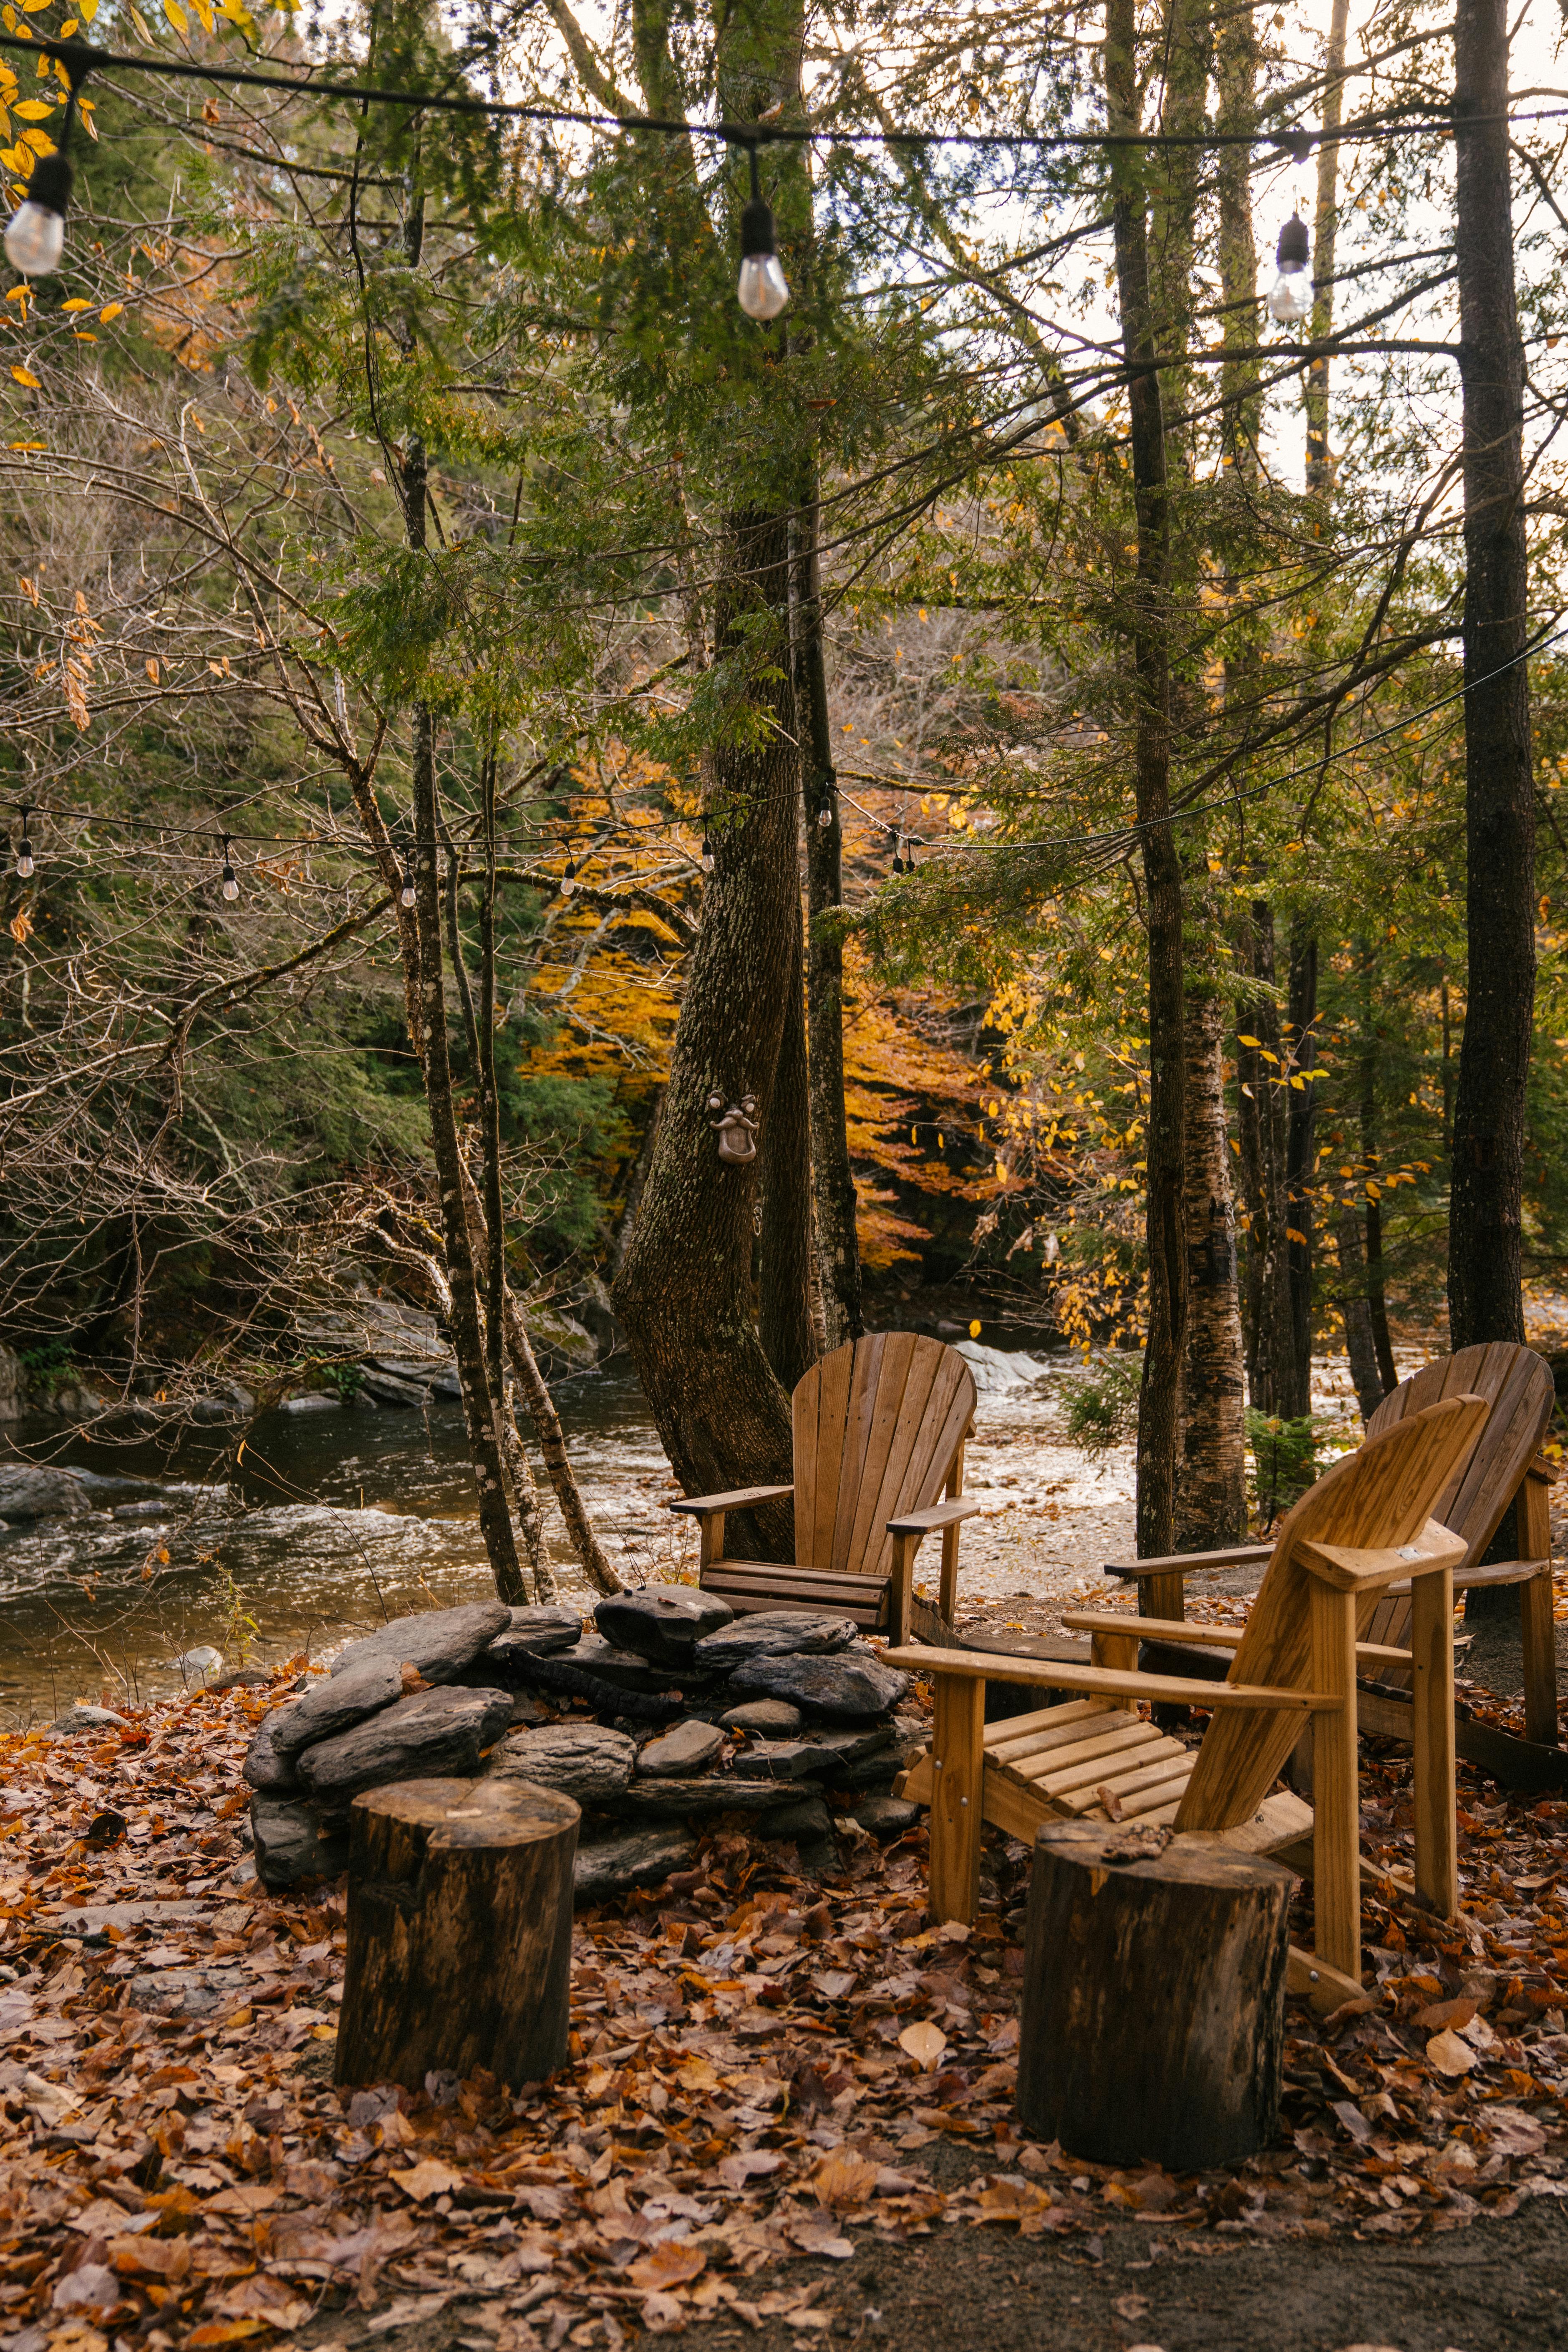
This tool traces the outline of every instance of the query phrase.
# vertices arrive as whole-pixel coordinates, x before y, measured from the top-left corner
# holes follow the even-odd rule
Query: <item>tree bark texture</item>
[[[813,482],[795,535],[794,620],[796,700],[804,767],[807,905],[806,977],[813,1198],[825,1349],[829,1350],[862,1335],[864,1329],[857,1224],[857,1198],[847,1144],[843,1046],[843,946],[829,919],[842,902],[842,824],[834,767],[825,658]],[[830,814],[826,826],[818,822],[824,808]]]
[[[752,1213],[759,1164],[721,1160],[709,1097],[731,1106],[752,1093],[766,1135],[799,926],[795,814],[799,787],[793,691],[787,671],[788,530],[782,516],[752,510],[734,515],[729,528],[716,609],[718,658],[744,666],[760,738],[716,744],[709,829],[715,862],[704,895],[650,1167],[614,1297],[654,1421],[679,1480],[689,1495],[790,1481],[793,1466],[789,1399],[770,1365],[752,1317]],[[734,1549],[754,1558],[793,1559],[792,1511],[770,1506],[733,1529]]]
[[[574,1865],[580,1812],[574,1800],[521,1780],[499,1777],[407,1781],[363,1795],[353,1802],[348,1888],[348,1951],[333,2079],[343,2085],[395,2083],[421,2091],[432,2071],[467,2077],[483,2067],[513,2091],[546,2077],[567,2061]]]
[[[1318,946],[1315,932],[1302,917],[1292,918],[1288,988],[1289,1084],[1286,1093],[1286,1241],[1289,1312],[1277,1378],[1279,1400],[1275,1409],[1286,1419],[1302,1418],[1310,1412],[1310,1376],[1313,1326],[1313,1214],[1312,1186],[1315,1160],[1315,1090]]]
[[[1179,1550],[1210,1549],[1242,1539],[1246,1528],[1244,1408],[1245,1388],[1240,1318],[1237,1306],[1236,1231],[1223,1076],[1224,1011],[1218,995],[1189,993],[1186,1007],[1184,1208],[1188,1297],[1187,1332],[1182,1399],[1181,1454],[1174,1518],[1174,1548]]]
[[[1343,1320],[1352,1377],[1363,1423],[1368,1422],[1385,1393],[1378,1361],[1367,1291],[1367,1276],[1361,1223],[1352,1202],[1341,1206],[1333,1224],[1339,1266],[1339,1304]]]
[[[795,936],[770,1119],[762,1138],[760,1192],[762,1244],[759,1296],[759,1335],[774,1375],[788,1393],[816,1359],[817,1349],[811,1310],[812,1245],[811,1120],[806,1046],[803,926],[798,890],[795,901]]]
[[[1523,657],[1528,628],[1521,432],[1523,363],[1517,313],[1510,200],[1506,0],[1458,0],[1455,23],[1456,243],[1459,301],[1466,573],[1463,633],[1467,836],[1467,1006],[1454,1113],[1447,1286],[1451,1347],[1524,1339],[1521,1295],[1521,1203],[1525,1102],[1535,983],[1534,829],[1528,674]]]
[[[1249,1402],[1255,1411],[1270,1415],[1279,1412],[1278,1334],[1289,1326],[1289,1269],[1286,1237],[1286,1128],[1279,1011],[1272,992],[1276,983],[1276,944],[1273,909],[1267,900],[1253,901],[1238,949],[1238,960],[1269,992],[1242,1000],[1237,1018],[1238,1135],[1246,1234],[1246,1274],[1243,1293],[1244,1342]]]
[[[1339,151],[1337,142],[1326,136],[1319,146],[1313,247],[1314,300],[1310,331],[1313,341],[1325,340],[1332,331],[1338,206]],[[1307,439],[1306,483],[1309,490],[1326,494],[1333,481],[1328,440],[1330,361],[1325,352],[1313,359],[1307,372],[1305,389]],[[1321,120],[1325,133],[1337,131],[1342,121],[1349,0],[1333,0],[1325,60],[1326,79],[1321,106]]]
[[[1135,688],[1134,782],[1144,874],[1149,971],[1150,1073],[1146,1157],[1149,1320],[1140,1403],[1137,1447],[1137,1538],[1140,1556],[1160,1555],[1172,1549],[1176,1469],[1177,1412],[1186,1328],[1186,1257],[1183,1188],[1184,1038],[1183,1014],[1182,877],[1170,819],[1171,693],[1169,643],[1171,538],[1163,411],[1154,349],[1142,151],[1121,146],[1110,150],[1113,236],[1123,343],[1130,372],[1131,444],[1137,524],[1137,559],[1131,602]],[[1107,112],[1112,127],[1136,132],[1141,123],[1133,0],[1109,0],[1106,22]]]
[[[1118,2165],[1152,2162],[1177,2172],[1238,2161],[1270,2143],[1277,2131],[1282,2070],[1289,1907],[1293,1879],[1280,1865],[1224,1847],[1182,1841],[1159,1850],[1159,1832],[1075,1822],[1047,1824],[1037,1836],[1028,1900],[1016,2107],[1026,2130],[1089,2161]]]
[[[1390,1393],[1398,1382],[1387,1318],[1379,1182],[1381,1160],[1377,1079],[1378,1037],[1375,1017],[1373,957],[1369,944],[1362,942],[1360,951],[1362,986],[1360,1008],[1360,1123],[1364,1195],[1365,1285],[1369,1326],[1382,1391]]]

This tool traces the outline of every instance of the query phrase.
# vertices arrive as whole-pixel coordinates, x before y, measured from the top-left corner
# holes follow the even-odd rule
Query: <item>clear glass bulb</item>
[[[737,295],[741,310],[755,320],[766,321],[777,317],[789,302],[790,291],[775,252],[743,257],[738,279]]]
[[[225,867],[222,881],[222,896],[226,901],[232,902],[237,901],[239,896],[239,887],[231,868]]]
[[[704,852],[700,859],[701,869],[705,875],[710,875],[713,872],[715,862],[711,852]]]
[[[1310,316],[1313,289],[1310,275],[1305,267],[1289,268],[1282,267],[1267,297],[1267,305],[1270,317],[1279,324],[1295,324],[1306,321]]]
[[[35,872],[35,865],[29,845],[24,840],[18,857],[16,871],[18,877],[25,880],[32,877]]]
[[[5,252],[12,266],[25,276],[48,275],[57,269],[62,257],[65,236],[65,216],[53,209],[29,200],[24,201],[11,218],[4,236]]]
[[[574,878],[570,876],[563,876],[559,886],[559,893],[563,898],[568,898],[574,894],[576,886]]]
[[[817,814],[816,823],[820,828],[825,829],[830,827],[833,822],[833,812],[830,804],[824,803]]]
[[[411,880],[405,882],[400,892],[400,905],[406,909],[412,909],[416,902],[416,895],[415,887]]]

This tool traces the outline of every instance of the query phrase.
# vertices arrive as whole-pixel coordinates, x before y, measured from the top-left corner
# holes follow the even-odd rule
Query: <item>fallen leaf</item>
[[[1035,2183],[1004,2176],[990,2183],[977,2193],[978,2218],[982,2222],[1023,2223],[1047,2211],[1052,2202],[1049,2193]]]
[[[1452,2077],[1468,2073],[1479,2063],[1477,2053],[1467,2042],[1452,2031],[1444,2030],[1428,2042],[1426,2052],[1426,2063],[1441,2074]]]
[[[918,2021],[903,2029],[898,2037],[900,2045],[924,2071],[931,2072],[947,2047],[947,2037],[940,2029],[928,2021]]]
[[[405,2171],[391,2171],[389,2178],[412,2200],[416,2202],[448,2194],[463,2186],[465,2176],[438,2158],[426,2158]]]
[[[1446,2029],[1462,2031],[1477,2016],[1479,2005],[1473,1999],[1455,1998],[1430,2004],[1419,2012],[1415,2021],[1418,2027],[1433,2034]]]
[[[707,2256],[702,2248],[679,2240],[664,2240],[632,2265],[628,2274],[634,2286],[652,2292],[664,2292],[698,2277],[706,2267]]]
[[[811,2184],[819,2205],[850,2208],[864,2203],[875,2194],[880,2169],[879,2165],[846,2148],[830,2152],[821,2159],[813,2175]]]
[[[681,2305],[675,2296],[667,2293],[655,2292],[648,2294],[641,2306],[640,2316],[643,2325],[652,2335],[681,2332],[686,2324],[686,2314]]]

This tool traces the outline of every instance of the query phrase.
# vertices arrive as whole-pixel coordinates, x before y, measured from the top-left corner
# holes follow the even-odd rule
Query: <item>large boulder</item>
[[[486,1778],[494,1775],[521,1779],[571,1797],[582,1807],[603,1806],[615,1801],[628,1785],[637,1761],[637,1742],[626,1733],[591,1723],[571,1723],[514,1732],[500,1741],[487,1762]]]
[[[331,1664],[331,1675],[336,1679],[373,1659],[413,1664],[426,1681],[437,1684],[452,1682],[497,1636],[510,1630],[512,1612],[505,1602],[494,1600],[441,1611],[416,1612],[395,1619],[363,1639],[348,1645]]]
[[[689,1585],[653,1585],[608,1596],[596,1602],[594,1620],[601,1634],[613,1644],[659,1665],[676,1669],[691,1666],[696,1643],[731,1623],[733,1614],[727,1601]]]
[[[689,1832],[672,1827],[660,1827],[627,1832],[578,1846],[574,1862],[574,1900],[580,1906],[601,1902],[617,1894],[662,1881],[671,1871],[687,1865],[696,1855],[696,1840]]]
[[[0,1467],[0,1519],[23,1521],[84,1514],[94,1507],[85,1481],[67,1470],[16,1462]]]
[[[722,1675],[763,1656],[835,1654],[847,1648],[856,1638],[854,1621],[828,1612],[779,1610],[745,1614],[716,1632],[708,1633],[699,1643],[695,1661],[704,1671]]]
[[[298,1771],[330,1821],[345,1819],[353,1796],[371,1789],[416,1779],[477,1776],[482,1753],[510,1724],[512,1698],[505,1692],[442,1687],[420,1692],[395,1703],[339,1735],[305,1749],[298,1759]]]
[[[340,1874],[348,1865],[348,1838],[324,1829],[314,1807],[301,1801],[259,1793],[251,1800],[251,1821],[257,1876],[268,1892],[289,1886],[303,1879]]]
[[[302,1749],[342,1733],[404,1696],[402,1667],[393,1658],[371,1656],[349,1673],[323,1677],[312,1685],[294,1706],[267,1719],[263,1731],[271,1727],[270,1748],[272,1755],[284,1760],[297,1756]]]
[[[731,1685],[737,1694],[779,1697],[801,1707],[807,1716],[832,1721],[855,1722],[889,1712],[909,1689],[909,1676],[882,1664],[867,1644],[858,1643],[829,1655],[811,1654],[762,1655],[736,1667]]]
[[[667,1778],[702,1773],[719,1757],[723,1746],[723,1734],[714,1726],[689,1719],[676,1723],[668,1731],[647,1744],[639,1752],[637,1769],[641,1777]]]

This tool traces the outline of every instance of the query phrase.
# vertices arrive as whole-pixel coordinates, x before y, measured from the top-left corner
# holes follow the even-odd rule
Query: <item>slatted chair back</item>
[[[1450,1395],[1405,1413],[1330,1467],[1284,1519],[1226,1680],[1234,1684],[1302,1689],[1310,1688],[1310,1572],[1300,1555],[1304,1542],[1340,1545],[1370,1551],[1411,1545],[1437,1516],[1435,1505],[1459,1484],[1489,1409],[1484,1399],[1466,1394]],[[1173,1823],[1178,1832],[1233,1829],[1250,1820],[1277,1778],[1300,1735],[1300,1724],[1286,1712],[1236,1706],[1215,1712]],[[1378,1598],[1370,1593],[1358,1610],[1358,1638],[1363,1638]]]
[[[1491,1409],[1482,1436],[1432,1514],[1468,1543],[1467,1558],[1459,1573],[1479,1564],[1540,1448],[1554,1407],[1554,1384],[1550,1366],[1534,1351],[1515,1343],[1488,1343],[1470,1347],[1428,1364],[1385,1396],[1367,1424],[1369,1438],[1431,1403],[1464,1391],[1485,1397]],[[1381,1602],[1371,1622],[1367,1639],[1397,1646],[1405,1640],[1412,1609],[1408,1596],[1394,1595]],[[1382,1678],[1401,1681],[1408,1678],[1395,1670]]]
[[[886,1578],[892,1569],[892,1544],[886,1523],[902,1513],[927,1508],[941,1497],[973,1419],[976,1391],[973,1371],[958,1351],[924,1335],[891,1332],[869,1335],[830,1352],[802,1378],[793,1395],[795,1551],[797,1565],[838,1574]]]

